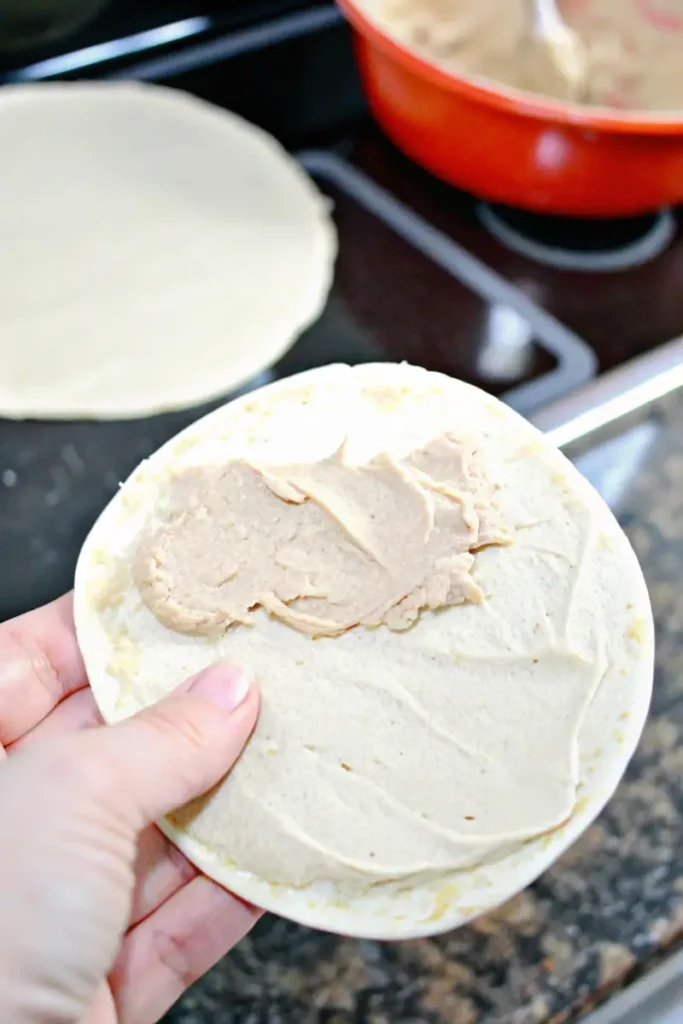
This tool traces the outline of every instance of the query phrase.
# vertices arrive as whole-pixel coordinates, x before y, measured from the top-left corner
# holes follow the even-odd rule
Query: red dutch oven
[[[443,180],[485,199],[548,214],[605,217],[636,215],[683,203],[683,112],[669,116],[638,112],[626,113],[569,104],[462,77],[433,65],[386,34],[351,0],[337,0],[353,29],[358,63],[370,107],[384,132],[405,154]]]

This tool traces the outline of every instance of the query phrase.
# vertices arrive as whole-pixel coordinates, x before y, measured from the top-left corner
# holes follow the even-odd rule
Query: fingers
[[[198,871],[177,848],[173,846],[155,826],[151,826],[140,833],[135,873],[136,884],[130,918],[130,927],[134,926],[197,875]],[[74,732],[101,725],[102,721],[89,688],[70,695],[42,722],[7,749],[10,755],[18,753],[33,743],[46,740],[64,733]]]
[[[197,877],[127,935],[110,978],[110,985],[118,1010],[119,1024],[153,1024],[175,1002],[186,989],[207,971],[245,935],[261,915],[261,911],[244,903],[205,877]]]
[[[85,686],[87,682],[85,671],[74,633],[71,595],[67,595],[50,604],[0,625],[0,745],[6,746],[14,742],[44,719],[63,698]]]
[[[130,919],[130,927],[134,926],[150,914],[198,874],[197,870],[177,848],[153,825],[140,833],[135,874],[136,885]],[[86,688],[73,694],[62,701],[49,716],[9,747],[8,753],[16,754],[33,744],[67,733],[79,731],[101,725],[102,721],[90,689]]]
[[[97,795],[121,823],[137,831],[213,787],[232,767],[255,725],[259,703],[258,695],[241,669],[218,662],[185,684],[186,692],[177,691],[165,699],[118,725],[89,731],[78,737],[79,751],[70,752],[81,759],[84,784],[98,789]]]
[[[180,850],[171,844],[156,826],[150,826],[141,833],[138,842],[138,851],[135,870],[136,883],[130,917],[129,927],[133,927],[156,910],[158,907],[199,874],[198,870],[190,863]]]
[[[102,721],[90,689],[84,688],[66,698],[54,710],[50,715],[8,747],[8,754],[17,753],[36,742],[42,742],[60,734],[79,731],[101,725]]]
[[[103,1022],[116,1021],[117,1013],[113,996],[107,983],[103,982],[97,990],[94,1000],[90,1008],[81,1024],[103,1024]]]

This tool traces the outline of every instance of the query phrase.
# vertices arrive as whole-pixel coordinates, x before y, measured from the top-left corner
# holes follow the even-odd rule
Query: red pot
[[[383,130],[405,154],[443,180],[489,200],[549,214],[604,217],[636,215],[683,202],[683,113],[669,116],[618,112],[569,104],[462,77],[435,66],[386,35],[350,0],[337,0],[354,30],[357,58],[370,107]]]

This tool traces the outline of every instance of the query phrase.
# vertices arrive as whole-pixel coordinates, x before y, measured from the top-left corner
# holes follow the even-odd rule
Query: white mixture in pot
[[[533,0],[479,0],[476,5],[467,0],[366,0],[366,9],[383,28],[412,49],[451,71],[488,78],[499,83],[561,99],[578,98],[554,61],[551,53],[536,34]],[[627,110],[666,111],[683,110],[683,0],[559,0],[559,8],[568,25],[577,32],[586,49],[587,71],[579,99],[582,103]]]

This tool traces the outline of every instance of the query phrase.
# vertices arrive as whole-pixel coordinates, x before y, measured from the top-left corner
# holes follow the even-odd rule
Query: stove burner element
[[[676,234],[676,221],[670,210],[663,210],[656,214],[613,220],[558,217],[532,213],[495,204],[481,203],[477,208],[479,219],[494,238],[509,249],[521,255],[557,269],[598,272],[625,270],[642,265],[656,258],[668,247]]]

